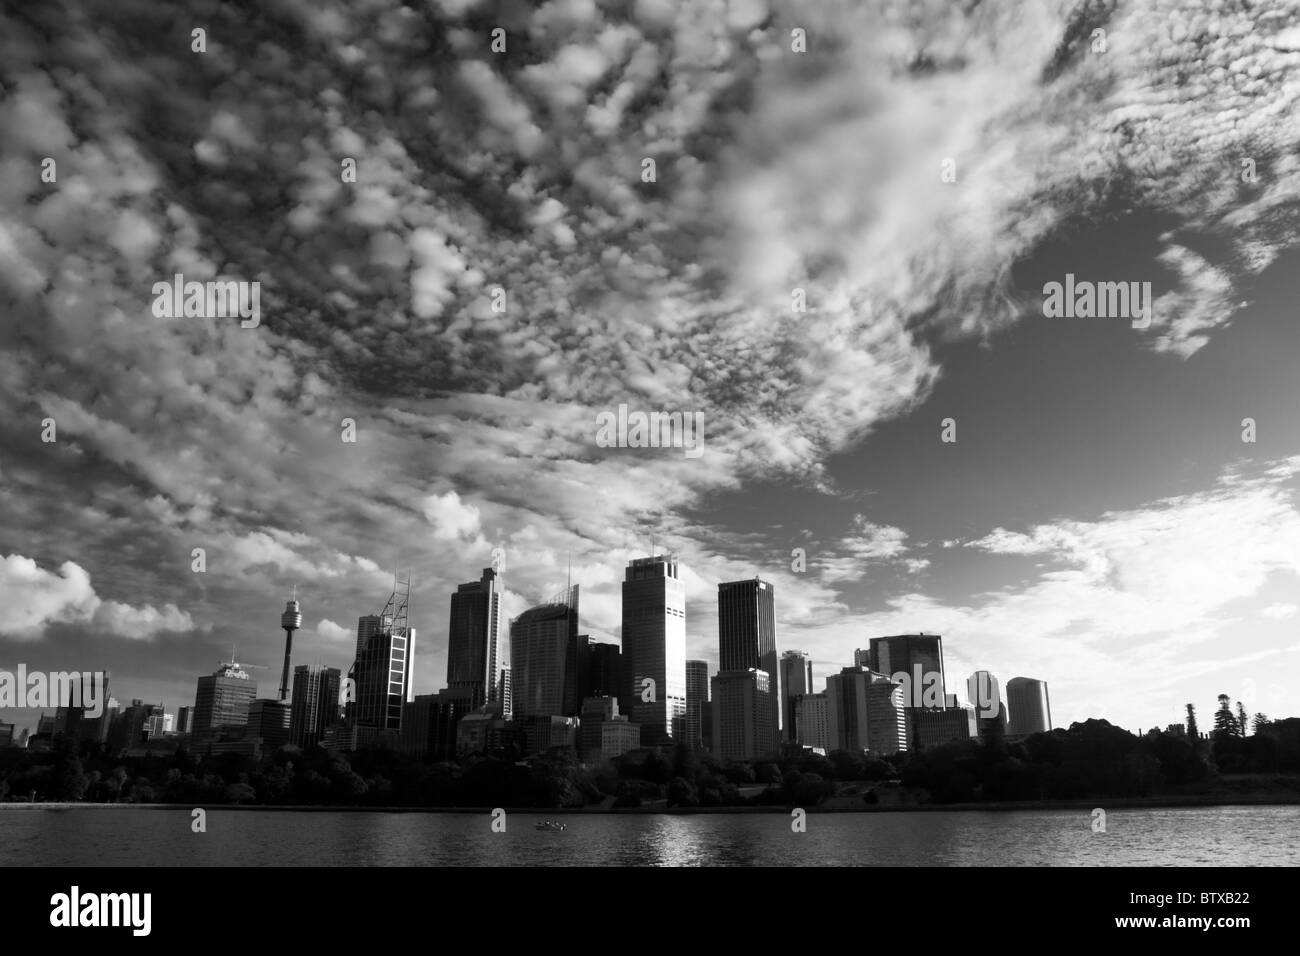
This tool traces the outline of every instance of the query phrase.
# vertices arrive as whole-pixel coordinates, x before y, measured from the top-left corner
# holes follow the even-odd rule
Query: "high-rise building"
[[[582,671],[587,655],[579,652],[580,636],[577,632],[579,608],[579,586],[573,584],[549,601],[529,609],[510,624],[511,660],[510,674],[512,711],[514,718],[562,716],[577,716],[581,706],[580,693],[585,690],[586,678]]]
[[[1050,707],[1047,683],[1033,678],[1015,677],[1006,684],[1006,700],[1009,717],[1008,735],[1019,737],[1052,730]]]
[[[264,699],[250,701],[244,738],[248,740],[261,740],[261,752],[270,754],[290,742],[291,704],[287,701]]]
[[[884,756],[891,755],[907,749],[908,736],[902,685],[886,679],[878,679],[871,682],[866,688],[867,704],[867,731],[868,749],[873,755]]]
[[[194,716],[194,736],[200,737],[212,734],[222,726],[247,724],[249,704],[256,698],[256,683],[238,663],[232,660],[210,675],[198,678]],[[135,746],[131,743],[122,746]]]
[[[687,660],[686,665],[686,743],[694,749],[704,749],[706,740],[703,735],[703,705],[709,701],[710,687],[707,662],[702,660]]]
[[[578,756],[585,761],[594,762],[599,760],[603,741],[602,730],[603,724],[617,720],[620,716],[616,697],[607,695],[588,697],[583,701],[577,737],[577,746]],[[622,721],[626,722],[626,716],[622,716]]]
[[[501,706],[502,718],[508,720],[513,719],[513,690],[512,667],[510,662],[502,663],[499,681],[499,690],[497,699]]]
[[[840,673],[827,678],[828,735],[830,748],[888,755],[908,748],[908,732],[902,684],[862,666],[844,667]]]
[[[713,754],[721,760],[753,760],[776,752],[778,741],[771,722],[772,698],[769,674],[755,667],[741,670],[720,671],[712,680],[712,701],[714,730]]]
[[[616,644],[592,642],[589,649],[590,677],[588,690],[590,696],[610,696],[619,697],[623,689],[621,674],[621,647]],[[619,700],[620,707],[625,706],[625,701]]]
[[[866,660],[864,666],[875,673],[902,683],[909,748],[914,747],[912,712],[917,709],[951,708],[957,706],[957,697],[947,693],[941,636],[922,634],[897,635],[870,639],[868,651],[855,652],[855,660]]]
[[[797,723],[798,733],[797,742],[803,745],[824,751],[830,751],[830,715],[829,700],[826,692],[805,694],[797,697]]]
[[[339,722],[340,716],[340,703],[342,683],[342,672],[339,668],[299,665],[294,671],[289,738],[291,744],[306,750],[319,744],[326,729]]]
[[[1008,725],[1007,712],[996,677],[989,671],[981,670],[973,673],[967,681],[967,692],[976,714],[978,735],[984,737],[995,732],[1005,735]],[[995,710],[995,714],[989,715],[989,710]]]
[[[480,580],[460,585],[451,598],[447,668],[447,689],[463,688],[469,690],[473,710],[496,700],[499,692],[500,650],[500,593],[495,569],[485,568]]]
[[[768,700],[771,711],[767,718],[772,725],[771,740],[780,740],[781,711],[780,702],[780,674],[775,632],[774,587],[768,582],[756,578],[747,580],[719,583],[718,590],[719,646],[720,650],[719,672],[755,669],[768,674],[770,689]]]
[[[902,671],[915,686],[918,672],[925,682],[932,682],[931,674],[937,674],[938,698],[942,707],[948,704],[942,652],[942,638],[937,635],[916,634],[890,636],[870,639],[865,662],[859,665],[886,677],[893,678]],[[906,702],[908,707],[915,706],[917,698]],[[861,660],[863,652],[855,652],[855,660]],[[914,686],[914,694],[920,694],[922,687]]]
[[[351,725],[395,732],[400,730],[402,705],[413,698],[412,674],[416,637],[416,630],[409,626],[408,612],[410,584],[409,578],[405,581],[397,581],[385,609],[377,618],[377,625],[371,618],[361,617],[358,628],[359,640],[365,634],[365,642],[348,676],[354,681],[356,699],[348,705],[347,719]]]
[[[182,734],[189,734],[193,733],[193,726],[195,711],[194,707],[190,706],[185,706],[178,709],[175,725],[176,732]]]
[[[679,575],[678,561],[674,555],[656,555],[632,560],[626,567],[622,590],[622,689],[619,695],[632,723],[642,726],[642,746],[657,746],[667,743],[676,735],[685,735],[686,699],[686,623],[685,586]]]
[[[8,748],[14,746],[14,739],[15,723],[0,722],[0,748]]]
[[[779,680],[782,710],[783,730],[783,739],[788,742],[800,742],[798,726],[798,701],[801,696],[813,693],[813,683],[811,661],[806,652],[790,650],[781,654]]]

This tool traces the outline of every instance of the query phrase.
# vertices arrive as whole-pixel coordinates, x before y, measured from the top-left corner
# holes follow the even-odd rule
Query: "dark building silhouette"
[[[718,589],[719,647],[720,652],[719,673],[741,672],[751,668],[766,673],[762,700],[771,708],[770,720],[772,727],[770,739],[774,747],[780,738],[780,679],[775,630],[774,587],[768,582],[755,578],[741,581],[720,583]],[[725,712],[715,708],[715,715],[722,723],[715,731],[728,735]],[[769,740],[768,735],[763,734],[761,740]]]
[[[480,580],[460,585],[451,598],[446,681],[448,689],[467,689],[474,709],[490,702],[497,702],[500,689],[500,597],[496,570],[485,568]]]

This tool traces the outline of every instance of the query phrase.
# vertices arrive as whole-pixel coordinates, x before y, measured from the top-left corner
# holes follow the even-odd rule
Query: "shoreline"
[[[1087,811],[1100,807],[1107,811],[1123,809],[1179,809],[1213,807],[1268,807],[1300,805],[1300,794],[1292,792],[1260,794],[1256,800],[1214,795],[1170,796],[1146,798],[1103,798],[1062,801],[1006,801],[982,803],[868,805],[840,807],[803,807],[808,814],[862,813],[945,812]],[[775,814],[788,816],[794,808],[782,806],[672,807],[609,808],[590,806],[563,808],[505,807],[507,813],[543,817],[585,815],[661,815],[678,816],[724,814]],[[332,805],[208,804],[204,810],[295,812],[443,813],[456,814],[490,814],[493,808],[473,807],[423,807]],[[188,804],[14,802],[0,802],[0,811],[10,809],[55,811],[59,812],[78,809],[132,809],[191,812],[195,807]]]

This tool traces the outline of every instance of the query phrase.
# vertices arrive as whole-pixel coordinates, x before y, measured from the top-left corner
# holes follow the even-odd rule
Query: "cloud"
[[[424,500],[423,511],[425,516],[433,526],[433,535],[436,540],[450,542],[472,540],[480,534],[480,512],[478,508],[470,504],[462,502],[459,495],[452,490],[442,495],[431,495]]]
[[[21,640],[40,639],[44,625],[55,623],[87,622],[95,629],[126,638],[147,639],[162,631],[186,631],[194,627],[190,615],[169,604],[160,609],[150,606],[135,607],[114,601],[103,601],[96,595],[87,572],[73,561],[64,562],[56,572],[43,570],[33,560],[14,553],[0,559],[0,633]]]
[[[1276,620],[1285,620],[1294,617],[1300,608],[1297,605],[1289,603],[1274,603],[1264,608],[1260,613],[1265,617]]]

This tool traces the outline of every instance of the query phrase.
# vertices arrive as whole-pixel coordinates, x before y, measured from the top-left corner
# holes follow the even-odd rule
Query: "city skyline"
[[[710,673],[709,662],[695,659],[681,661],[685,681],[679,730],[686,734],[691,727],[685,704],[692,666],[699,666],[698,684],[704,688],[719,674],[757,667],[764,675],[770,719],[763,722],[774,746],[791,739],[783,719],[797,707],[799,702],[777,678],[796,662],[800,673],[797,695],[816,695],[813,662],[802,651],[779,652],[773,625],[776,604],[770,583],[755,578],[718,584],[718,593],[729,598],[718,617],[719,670]],[[576,656],[575,640],[588,652],[600,646],[622,650],[619,645],[590,644],[588,634],[579,635],[578,585],[572,585],[508,621],[512,651],[517,646],[521,657],[502,666],[507,673],[517,665],[526,678],[537,700],[524,706],[521,717],[577,714],[581,709],[584,687],[590,692],[599,680],[586,655]],[[408,678],[416,636],[405,615],[405,596],[409,594],[410,578],[398,582],[396,574],[394,590],[383,613],[358,616],[356,655],[347,672],[355,679],[354,692],[361,704],[349,707],[350,721],[396,730],[400,703],[410,703],[418,693]],[[487,567],[480,581],[460,585],[452,596],[445,686],[424,696],[450,695],[462,701],[463,712],[492,702],[483,680],[459,679],[468,661],[470,671],[490,673],[485,664],[496,653],[498,609],[497,572]],[[874,676],[888,678],[902,668],[910,677],[937,676],[936,692],[944,707],[978,705],[974,691],[959,698],[943,692],[942,636],[922,633],[869,638],[869,649],[854,648],[850,664],[821,676],[822,694],[832,691],[835,678],[850,670],[864,668]],[[257,684],[242,668],[266,666],[235,661],[232,647],[231,659],[211,675],[199,675],[195,704],[180,708],[199,712],[199,731],[229,721],[211,718],[213,686],[237,686],[246,707],[254,701]],[[284,668],[293,667],[292,700],[278,698],[286,717],[310,706],[317,738],[326,725],[324,710],[316,715],[318,687],[325,674],[334,674],[332,688],[337,691],[344,668],[311,666],[291,661],[287,636]],[[675,580],[679,568],[674,556],[653,555],[629,561],[623,594],[634,619],[640,616],[647,593],[654,603],[665,598],[626,584],[634,581]],[[400,687],[385,697],[397,707],[382,707],[380,691],[368,692],[364,665],[379,649],[383,658],[394,654]],[[1033,719],[1040,723],[1049,712],[1046,681],[1018,676],[1007,684],[1034,685],[1041,700]],[[301,623],[301,606],[294,586],[294,599],[287,603],[280,624]],[[600,690],[615,697],[633,694],[630,688],[639,685],[630,674],[620,691]],[[300,699],[302,678],[308,681],[312,704]],[[660,737],[663,727],[651,723],[650,737]],[[393,652],[389,646],[395,635],[403,649]],[[559,622],[550,639],[546,630],[552,620]],[[366,709],[365,699],[376,696],[376,704]],[[258,704],[275,704],[276,699],[257,699]],[[388,714],[377,722],[371,710]],[[661,657],[665,646],[661,634],[658,646]],[[644,702],[634,700],[632,707],[644,707]],[[706,737],[702,743],[707,750],[712,742]],[[922,684],[917,682],[915,694],[920,695]],[[970,680],[989,672],[980,670]],[[209,703],[203,703],[206,686]]]

